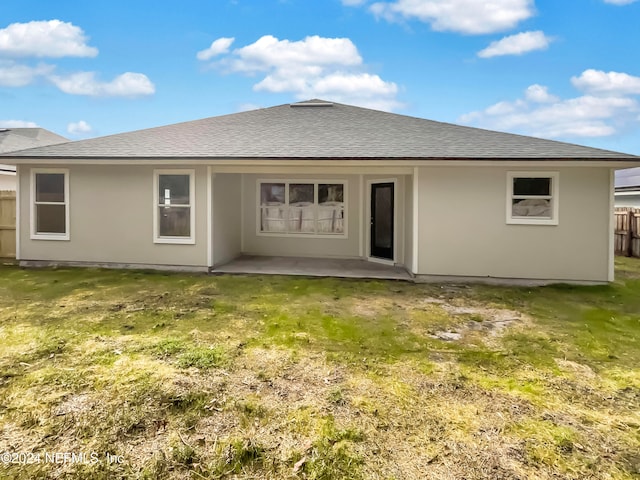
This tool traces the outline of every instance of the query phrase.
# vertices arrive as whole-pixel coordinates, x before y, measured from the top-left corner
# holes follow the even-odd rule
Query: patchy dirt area
[[[479,305],[475,306],[463,306],[451,304],[446,300],[431,297],[423,300],[423,302],[429,305],[434,305],[443,310],[448,314],[463,321],[462,323],[458,325],[455,331],[447,330],[435,332],[430,335],[434,338],[446,341],[457,341],[463,339],[468,332],[475,332],[483,334],[482,337],[486,342],[487,337],[495,337],[503,334],[506,329],[516,324],[521,325],[530,320],[527,316],[520,312],[514,310],[508,309],[493,308]]]

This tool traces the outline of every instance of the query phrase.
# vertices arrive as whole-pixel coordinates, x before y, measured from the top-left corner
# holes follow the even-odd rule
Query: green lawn
[[[640,260],[617,259],[617,281],[610,286],[522,288],[452,285],[417,285],[399,282],[252,276],[210,276],[88,269],[25,270],[8,265],[0,269],[0,478],[66,478],[425,479],[628,479],[640,477]]]

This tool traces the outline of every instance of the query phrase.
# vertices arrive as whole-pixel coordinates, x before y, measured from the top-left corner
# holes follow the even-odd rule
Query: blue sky
[[[24,0],[3,3],[0,13],[0,126],[40,126],[75,140],[286,103],[316,97],[436,120],[543,137],[640,154],[640,1],[632,0],[339,0],[182,0],[178,2],[99,0]]]

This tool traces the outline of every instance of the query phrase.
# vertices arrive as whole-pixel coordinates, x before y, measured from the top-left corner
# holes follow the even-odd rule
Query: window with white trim
[[[558,198],[559,184],[557,172],[508,172],[507,179],[507,223],[516,224],[558,225]]]
[[[159,243],[195,243],[194,231],[195,221],[194,188],[194,170],[154,170],[154,242]]]
[[[31,238],[49,240],[69,240],[69,194],[68,169],[33,169],[31,177]]]
[[[339,181],[329,181],[313,182],[298,180],[287,181],[269,180],[260,180],[258,184],[258,203],[259,233],[268,234],[339,236],[345,236],[345,209],[346,183]]]

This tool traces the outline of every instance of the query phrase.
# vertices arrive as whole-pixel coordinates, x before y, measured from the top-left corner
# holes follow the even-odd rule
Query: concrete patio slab
[[[412,281],[412,277],[405,268],[381,264],[358,259],[337,259],[294,257],[262,256],[255,256],[245,255],[223,265],[215,267],[211,270],[211,274],[255,274],[290,275],[322,277],[362,278],[399,280]]]

